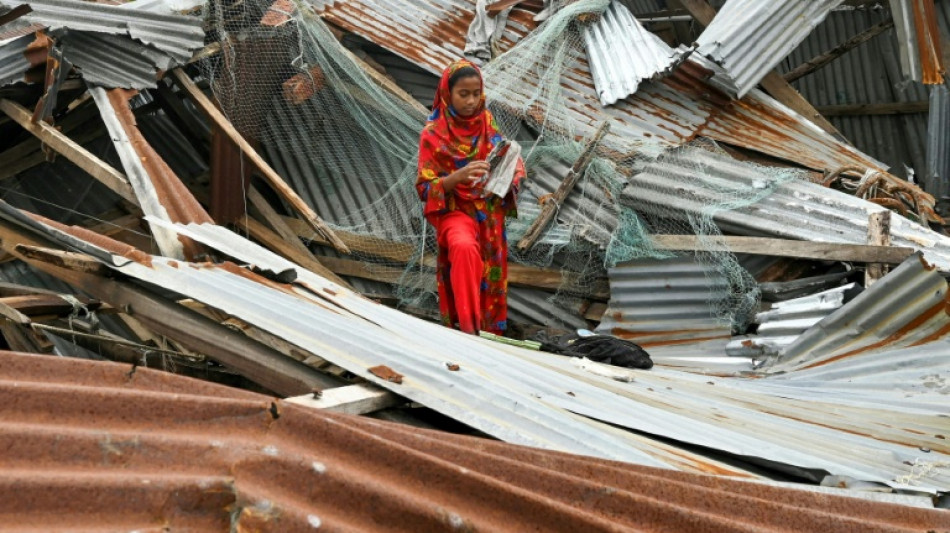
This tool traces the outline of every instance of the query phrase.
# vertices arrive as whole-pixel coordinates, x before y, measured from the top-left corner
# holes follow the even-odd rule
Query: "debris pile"
[[[947,150],[930,141],[923,184],[848,141],[849,120],[827,119],[778,71],[835,17],[893,16],[894,23],[861,40],[886,39],[902,78],[933,85],[930,137],[946,138],[946,91],[937,19],[950,24],[947,4],[893,0],[887,8],[794,0],[782,9],[759,1],[628,2],[601,0],[525,2],[359,0],[346,2],[141,0],[121,5],[64,0],[4,1],[0,121],[0,334],[7,350],[121,362],[135,395],[167,403],[169,412],[215,412],[213,432],[257,466],[246,472],[200,446],[191,452],[215,457],[185,481],[159,476],[160,487],[218,495],[196,520],[218,523],[224,505],[243,523],[350,524],[341,518],[266,496],[277,489],[260,478],[264,464],[307,480],[327,472],[295,472],[318,452],[302,454],[320,427],[322,452],[340,459],[327,468],[353,469],[353,453],[399,455],[434,469],[470,446],[491,462],[521,456],[551,476],[553,451],[585,455],[584,466],[624,473],[615,482],[631,502],[630,471],[603,459],[637,464],[666,485],[729,488],[733,510],[746,482],[682,476],[704,473],[762,482],[780,480],[910,506],[945,506],[950,485],[950,450],[945,409],[950,377],[950,239],[942,218]],[[529,172],[518,205],[520,218],[509,226],[511,341],[467,336],[433,323],[435,244],[414,194],[416,144],[439,71],[466,52],[483,61],[490,104],[505,134],[520,143]],[[106,389],[96,415],[119,425],[106,408],[125,393],[113,367],[0,354],[0,380],[19,398],[18,380],[36,383],[29,365],[77,376],[54,378],[96,404],[97,386]],[[435,500],[415,478],[410,499],[416,524],[484,524],[473,508],[420,511]],[[585,328],[597,332],[585,344],[605,362],[523,348]],[[131,433],[169,424],[160,408],[140,418],[130,412],[107,449],[122,456]],[[837,519],[898,528],[899,516],[828,506]],[[481,437],[442,437],[372,420],[308,412],[309,408],[376,417]],[[166,442],[153,432],[127,452],[137,461],[152,461]],[[524,488],[532,467],[510,476],[481,470],[493,484]],[[259,433],[232,438],[228,419],[261,418]],[[845,46],[798,77],[817,77],[861,43]],[[153,373],[144,366],[233,386],[231,391]],[[945,516],[904,508],[916,525],[941,526]],[[618,346],[642,349],[623,366],[607,353]],[[604,518],[585,509],[572,516],[588,527]],[[68,405],[49,419],[49,431],[70,420]],[[525,451],[484,437],[546,450]],[[93,438],[77,425],[76,442]],[[237,388],[289,399],[273,401]]]

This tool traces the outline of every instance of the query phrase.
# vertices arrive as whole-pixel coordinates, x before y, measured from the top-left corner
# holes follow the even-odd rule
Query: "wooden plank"
[[[869,216],[868,234],[868,245],[888,247],[890,244],[891,210],[882,212],[874,213]],[[869,287],[887,274],[887,267],[880,263],[872,263],[867,265],[865,273],[865,288]]]
[[[817,109],[826,116],[853,116],[886,115],[904,114],[925,113],[929,112],[929,101],[924,100],[922,101],[882,103],[872,104],[854,104],[827,106],[822,106]]]
[[[341,387],[325,389],[316,394],[285,398],[285,402],[312,408],[353,415],[362,415],[399,405],[406,402],[404,398],[372,384],[359,384]]]
[[[335,233],[303,200],[263,158],[236,129],[231,123],[181,68],[175,68],[171,72],[180,88],[184,90],[196,104],[241,150],[247,158],[260,172],[262,176],[273,189],[292,206],[315,231],[325,237],[338,252],[349,253],[348,249]]]
[[[44,143],[108,187],[121,197],[137,205],[138,201],[128,181],[124,175],[97,157],[74,141],[45,122],[32,122],[30,112],[15,102],[5,99],[0,101],[0,110]]]
[[[375,81],[386,90],[409,105],[413,109],[424,117],[429,115],[430,110],[423,105],[393,81],[374,68],[365,61],[346,48],[343,48],[348,57],[364,70],[369,77]]]
[[[852,262],[898,264],[906,260],[916,251],[912,248],[906,247],[859,245],[851,244],[815,242],[753,237],[724,236],[720,238],[722,244],[710,243],[693,235],[655,235],[651,237],[657,249],[682,251],[727,251],[738,253],[816,260],[847,261]]]
[[[859,45],[870,40],[881,33],[894,26],[893,20],[887,20],[873,26],[831,49],[803,63],[794,69],[784,74],[784,79],[790,83],[800,78],[818,70],[842,56]]]
[[[542,210],[539,215],[531,225],[517,245],[518,250],[524,252],[531,248],[540,237],[578,181],[584,174],[587,168],[593,160],[595,150],[610,129],[609,121],[604,121],[598,128],[593,136],[586,144],[580,156],[564,178],[558,188],[551,197],[544,200]]]
[[[299,263],[296,259],[299,258],[306,261],[309,269],[345,287],[353,289],[349,284],[322,265],[318,258],[303,244],[299,238],[253,185],[248,190],[248,199],[256,212],[270,227],[276,234],[280,241],[273,244],[293,253],[292,257],[282,253],[285,257]],[[314,270],[311,266],[315,267],[319,266],[319,270]]]
[[[412,246],[371,237],[366,237],[344,232],[337,232],[354,252],[369,255],[403,265],[408,263],[415,251]],[[564,282],[563,274],[560,270],[532,267],[509,263],[509,285],[540,289],[553,292],[559,291]],[[394,271],[388,273],[378,269],[369,269],[363,262],[326,257],[321,257],[320,261],[331,270],[342,276],[350,276],[390,283],[398,283],[402,274]],[[599,280],[590,292],[579,295],[601,300],[609,300],[609,289],[606,280]],[[299,237],[307,238],[311,231],[299,220],[287,217],[282,218]],[[424,261],[423,265],[433,269],[436,265],[436,257],[429,255]],[[325,244],[325,242],[315,237],[314,242]]]
[[[817,125],[840,140],[844,140],[835,127],[829,122],[796,90],[778,73],[778,72],[773,70],[760,83],[765,90],[774,98]],[[708,26],[716,16],[716,9],[711,6],[707,0],[679,0],[683,7],[687,9],[696,21],[704,27]]]

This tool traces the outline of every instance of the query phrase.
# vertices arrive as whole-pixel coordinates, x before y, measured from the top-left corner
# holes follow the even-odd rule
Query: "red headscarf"
[[[493,147],[502,140],[493,116],[486,108],[483,82],[480,69],[474,64],[466,60],[460,60],[453,63],[443,72],[436,94],[431,114],[421,136],[419,159],[419,183],[446,176],[473,161],[486,159]],[[472,67],[480,78],[482,89],[481,101],[475,113],[468,117],[460,116],[451,105],[450,79],[455,72],[466,67]],[[478,193],[465,184],[457,186],[454,192],[459,199],[468,200],[478,197]]]

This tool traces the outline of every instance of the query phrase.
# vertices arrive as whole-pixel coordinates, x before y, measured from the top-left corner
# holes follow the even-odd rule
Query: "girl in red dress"
[[[477,66],[462,59],[452,64],[443,72],[429,119],[421,135],[416,189],[424,205],[424,215],[436,231],[438,248],[437,276],[440,312],[444,324],[472,334],[482,330],[501,335],[507,327],[507,240],[505,221],[507,216],[516,216],[516,190],[524,174],[523,162],[519,161],[512,188],[504,198],[484,193],[479,181],[490,169],[485,159],[496,145],[503,140],[492,115],[486,108],[482,76]]]

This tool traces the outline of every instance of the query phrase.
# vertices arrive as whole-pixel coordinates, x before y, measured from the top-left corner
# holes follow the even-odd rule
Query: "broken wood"
[[[881,33],[894,26],[893,20],[888,20],[877,24],[858,34],[828,51],[821,54],[805,62],[794,69],[788,72],[783,76],[787,82],[792,82],[800,78],[818,70],[845,54],[859,45],[870,40]]]
[[[593,160],[594,154],[598,146],[610,128],[609,122],[605,121],[598,127],[593,137],[586,144],[580,156],[566,175],[553,195],[543,200],[543,207],[541,212],[526,232],[524,236],[517,245],[518,251],[525,252],[535,244],[556,214],[567,197]]]
[[[874,246],[889,247],[890,243],[891,210],[871,214],[869,217],[868,232],[868,244]],[[886,265],[879,263],[871,263],[867,265],[865,273],[865,288],[869,287],[887,274],[887,269]]]
[[[817,109],[823,114],[827,116],[858,116],[903,114],[926,113],[929,111],[929,101],[925,100],[921,101],[880,103],[870,104],[853,104],[826,106],[822,106]]]
[[[44,143],[125,199],[137,205],[138,201],[128,181],[124,175],[97,157],[77,143],[45,122],[32,122],[30,112],[15,102],[5,99],[0,101],[0,110]]]
[[[108,268],[100,262],[85,254],[58,250],[24,244],[16,244],[13,250],[14,255],[19,255],[23,258],[39,261],[70,270],[104,276],[110,272]]]
[[[342,253],[349,253],[348,249],[335,233],[283,179],[263,158],[237,130],[233,125],[181,68],[176,68],[171,72],[180,88],[184,90],[207,116],[217,126],[240,148],[244,155],[261,173],[266,182],[285,200],[291,205],[316,232],[324,236],[336,250]]]
[[[718,242],[710,243],[694,235],[654,235],[651,240],[656,248],[662,250],[687,251],[717,251],[781,257],[792,257],[801,259],[896,264],[902,263],[916,251],[909,247],[879,246],[816,242],[755,237],[724,236],[717,239]]]
[[[46,316],[61,316],[71,314],[76,308],[73,302],[69,301],[61,295],[37,294],[30,295],[8,296],[0,298],[0,304],[29,317]],[[101,302],[82,297],[75,297],[75,302],[89,311],[96,311],[102,306]]]
[[[314,393],[301,396],[286,398],[285,402],[328,411],[353,415],[362,415],[399,405],[407,401],[401,397],[373,384],[357,384],[347,386],[327,389]]]
[[[835,127],[826,119],[796,90],[774,69],[760,81],[761,86],[774,98],[834,136],[841,141],[846,141]],[[689,12],[698,23],[704,27],[708,26],[716,16],[717,12],[706,0],[680,0],[680,2]]]

